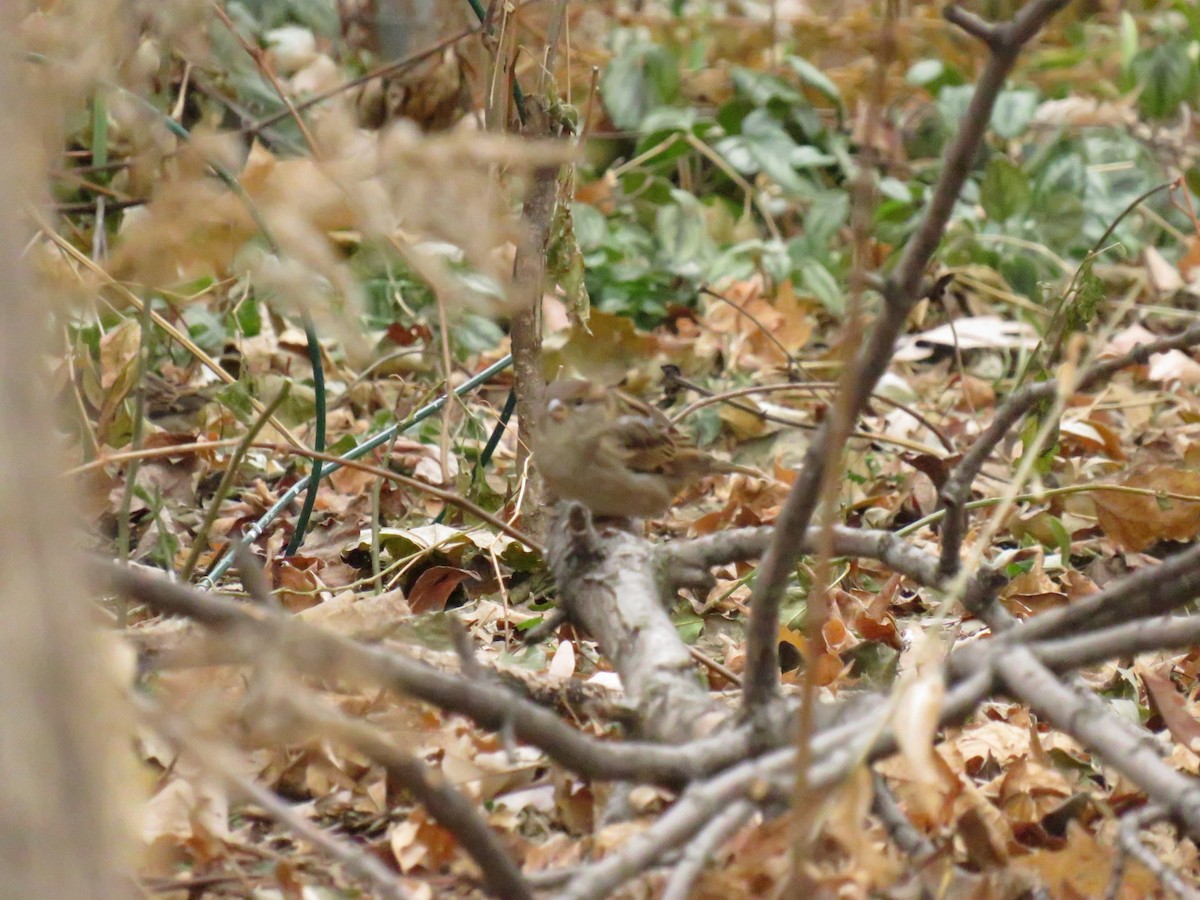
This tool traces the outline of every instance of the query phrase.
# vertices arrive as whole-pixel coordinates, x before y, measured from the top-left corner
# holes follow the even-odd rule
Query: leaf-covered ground
[[[484,37],[469,3],[413,19],[415,3],[181,2],[91,22],[80,9],[48,4],[17,24],[27,79],[51,104],[50,202],[29,210],[28,258],[54,307],[59,354],[50,362],[87,528],[102,552],[234,596],[255,596],[245,565],[222,562],[248,528],[272,603],[305,622],[457,672],[469,663],[590,735],[616,739],[629,713],[612,666],[583,631],[566,626],[532,646],[522,637],[552,610],[557,594],[536,540],[544,502],[509,404],[510,368],[425,416],[425,406],[512,353],[518,247],[532,225],[520,208],[540,173],[560,166],[541,311],[543,376],[574,372],[657,403],[700,445],[763,473],[704,480],[647,532],[662,542],[775,523],[816,429],[837,411],[837,383],[882,304],[876,289],[923,217],[987,56],[980,43],[926,5],[766,3],[578,3],[493,6]],[[1006,398],[1193,325],[1200,288],[1200,232],[1193,207],[1199,16],[1182,1],[1127,12],[1107,3],[1069,6],[1028,46],[1003,89],[895,354],[847,443],[837,497],[839,523],[894,532],[936,557],[945,513],[938,492]],[[109,600],[132,690],[149,705],[136,741],[144,800],[134,803],[145,892],[172,896],[372,896],[379,886],[264,807],[252,784],[283,798],[293,817],[347,842],[415,897],[477,896],[481,877],[457,838],[346,722],[367,727],[472,801],[526,874],[584,865],[620,847],[663,815],[677,795],[643,784],[624,798],[626,816],[606,817],[615,786],[572,773],[532,745],[415,699],[287,665],[287,646],[237,647],[137,604]],[[944,896],[1140,897],[1200,888],[1196,846],[1164,821],[1141,829],[1146,860],[1125,844],[1120,816],[1145,804],[1142,787],[1017,702],[989,700],[964,722],[936,731],[942,689],[926,677],[946,649],[985,640],[985,623],[874,559],[832,559],[823,627],[806,635],[807,601],[820,566],[806,557],[788,586],[778,630],[782,682],[791,691],[811,676],[826,699],[891,690],[900,752],[874,765],[896,803],[895,822],[880,814],[866,766],[824,797],[805,876],[828,896],[918,895],[923,867],[942,866]],[[1186,346],[1157,354],[1058,406],[1044,401],[993,449],[973,486],[964,555],[1003,574],[1002,604],[1018,621],[1070,605],[1177,552],[1200,534],[1200,365]],[[1122,654],[1074,676],[1121,718],[1145,726],[1173,768],[1200,775],[1194,649]],[[679,594],[671,616],[711,694],[737,698],[755,564],[718,566],[713,587]],[[788,882],[797,836],[787,816],[756,816],[719,844],[691,896],[775,895]],[[325,397],[325,455],[341,456],[400,423],[374,450],[322,480],[303,543],[292,551],[303,493],[277,515],[267,511],[312,469],[319,392]],[[559,140],[523,138],[517,91],[566,135]],[[626,891],[655,896],[668,877],[658,868]],[[542,75],[547,42],[561,34],[552,78]],[[318,336],[322,385],[315,376],[306,327]],[[973,10],[1003,19],[1022,3]]]

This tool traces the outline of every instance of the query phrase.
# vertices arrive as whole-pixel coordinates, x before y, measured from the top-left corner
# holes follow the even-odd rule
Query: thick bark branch
[[[547,536],[548,557],[567,615],[596,639],[604,656],[614,664],[630,702],[638,708],[641,731],[651,739],[672,743],[692,739],[716,727],[727,715],[709,696],[697,677],[695,663],[673,624],[664,605],[654,546],[643,538],[618,529],[599,536],[585,510],[577,504],[563,506]]]

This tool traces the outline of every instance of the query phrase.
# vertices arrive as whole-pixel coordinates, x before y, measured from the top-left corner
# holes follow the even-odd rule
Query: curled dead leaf
[[[1161,540],[1188,541],[1200,534],[1200,473],[1166,465],[1158,465],[1130,475],[1119,485],[1156,492],[1154,494],[1130,493],[1099,489],[1092,494],[1101,528],[1122,549],[1140,551]]]

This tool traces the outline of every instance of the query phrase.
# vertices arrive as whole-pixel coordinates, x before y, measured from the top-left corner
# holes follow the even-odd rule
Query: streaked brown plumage
[[[690,483],[708,474],[746,470],[691,447],[658,410],[582,379],[562,379],[547,385],[546,408],[534,439],[534,459],[547,486],[559,498],[580,501],[596,516],[650,518],[662,515],[679,492]]]

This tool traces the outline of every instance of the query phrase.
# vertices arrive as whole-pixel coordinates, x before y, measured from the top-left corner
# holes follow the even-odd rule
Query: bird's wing
[[[652,418],[636,414],[625,414],[617,417],[610,432],[614,443],[629,469],[640,472],[662,472],[675,457],[677,445],[675,437],[657,421]]]

